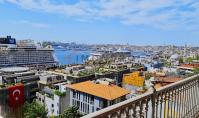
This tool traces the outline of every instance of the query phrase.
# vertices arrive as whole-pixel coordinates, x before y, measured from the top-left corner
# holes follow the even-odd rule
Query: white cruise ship
[[[54,51],[54,49],[50,46],[45,47],[45,48],[40,45],[36,45],[33,40],[21,40],[17,42],[16,41],[13,37],[12,39],[11,36],[8,36],[4,38],[0,38],[0,67],[11,66],[45,66],[47,67],[55,65],[56,63],[53,53]]]

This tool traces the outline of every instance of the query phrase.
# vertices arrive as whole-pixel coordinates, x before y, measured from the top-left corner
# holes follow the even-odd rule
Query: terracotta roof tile
[[[198,68],[199,66],[199,64],[184,64],[180,65],[180,67],[184,67],[193,68]]]
[[[127,90],[122,88],[115,85],[109,85],[101,84],[97,84],[91,81],[84,81],[86,82],[76,83],[78,84],[67,85],[66,87],[76,90],[86,93],[102,98],[109,100],[113,100],[122,96],[126,95],[130,93],[131,92]]]
[[[172,83],[182,80],[182,78],[176,77],[161,77],[155,80],[165,82]]]

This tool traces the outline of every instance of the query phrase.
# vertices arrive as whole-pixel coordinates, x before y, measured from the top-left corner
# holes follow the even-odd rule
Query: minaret
[[[185,43],[184,52],[184,57],[188,56],[187,55],[187,43]]]

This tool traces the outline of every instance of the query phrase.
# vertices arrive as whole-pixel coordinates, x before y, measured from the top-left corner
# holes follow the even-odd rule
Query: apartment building
[[[130,93],[131,92],[127,90],[117,86],[109,82],[104,79],[104,80],[87,81],[70,85],[65,86],[70,89],[70,106],[77,106],[79,107],[79,111],[84,114],[88,114],[99,110],[112,105],[120,102],[126,99],[126,95]]]
[[[69,92],[70,91],[66,90],[65,85],[67,83],[57,83],[59,84],[54,84],[52,88],[46,87],[41,91],[36,93],[37,98],[36,101],[41,104],[45,106],[48,111],[48,115],[49,117],[52,116],[58,116],[63,113],[65,109],[67,109],[68,106],[69,108],[69,100],[70,102]]]

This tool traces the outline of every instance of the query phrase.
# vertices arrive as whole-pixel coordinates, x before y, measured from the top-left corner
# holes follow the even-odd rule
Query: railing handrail
[[[136,103],[135,102],[145,98],[151,97],[154,94],[153,91],[149,91],[149,92],[143,94],[135,97],[116,104],[105,108],[95,112],[89,114],[82,117],[83,118],[91,118],[104,115],[111,113],[111,112],[116,110],[116,112],[118,108],[119,109],[124,108],[130,104],[134,103],[132,102]],[[166,91],[174,87],[179,86],[187,82],[191,81],[198,78],[196,77],[199,77],[199,74],[192,76],[184,79],[180,81],[167,85],[159,89],[158,88],[156,92],[158,93],[161,92]]]
[[[140,99],[151,96],[153,93],[154,92],[149,92],[145,93],[141,95],[135,97],[121,102],[111,106],[105,108],[98,111],[94,112],[82,117],[83,118],[92,118],[98,116],[102,114],[106,114],[118,108],[120,108],[129,104],[130,103],[137,101]]]

